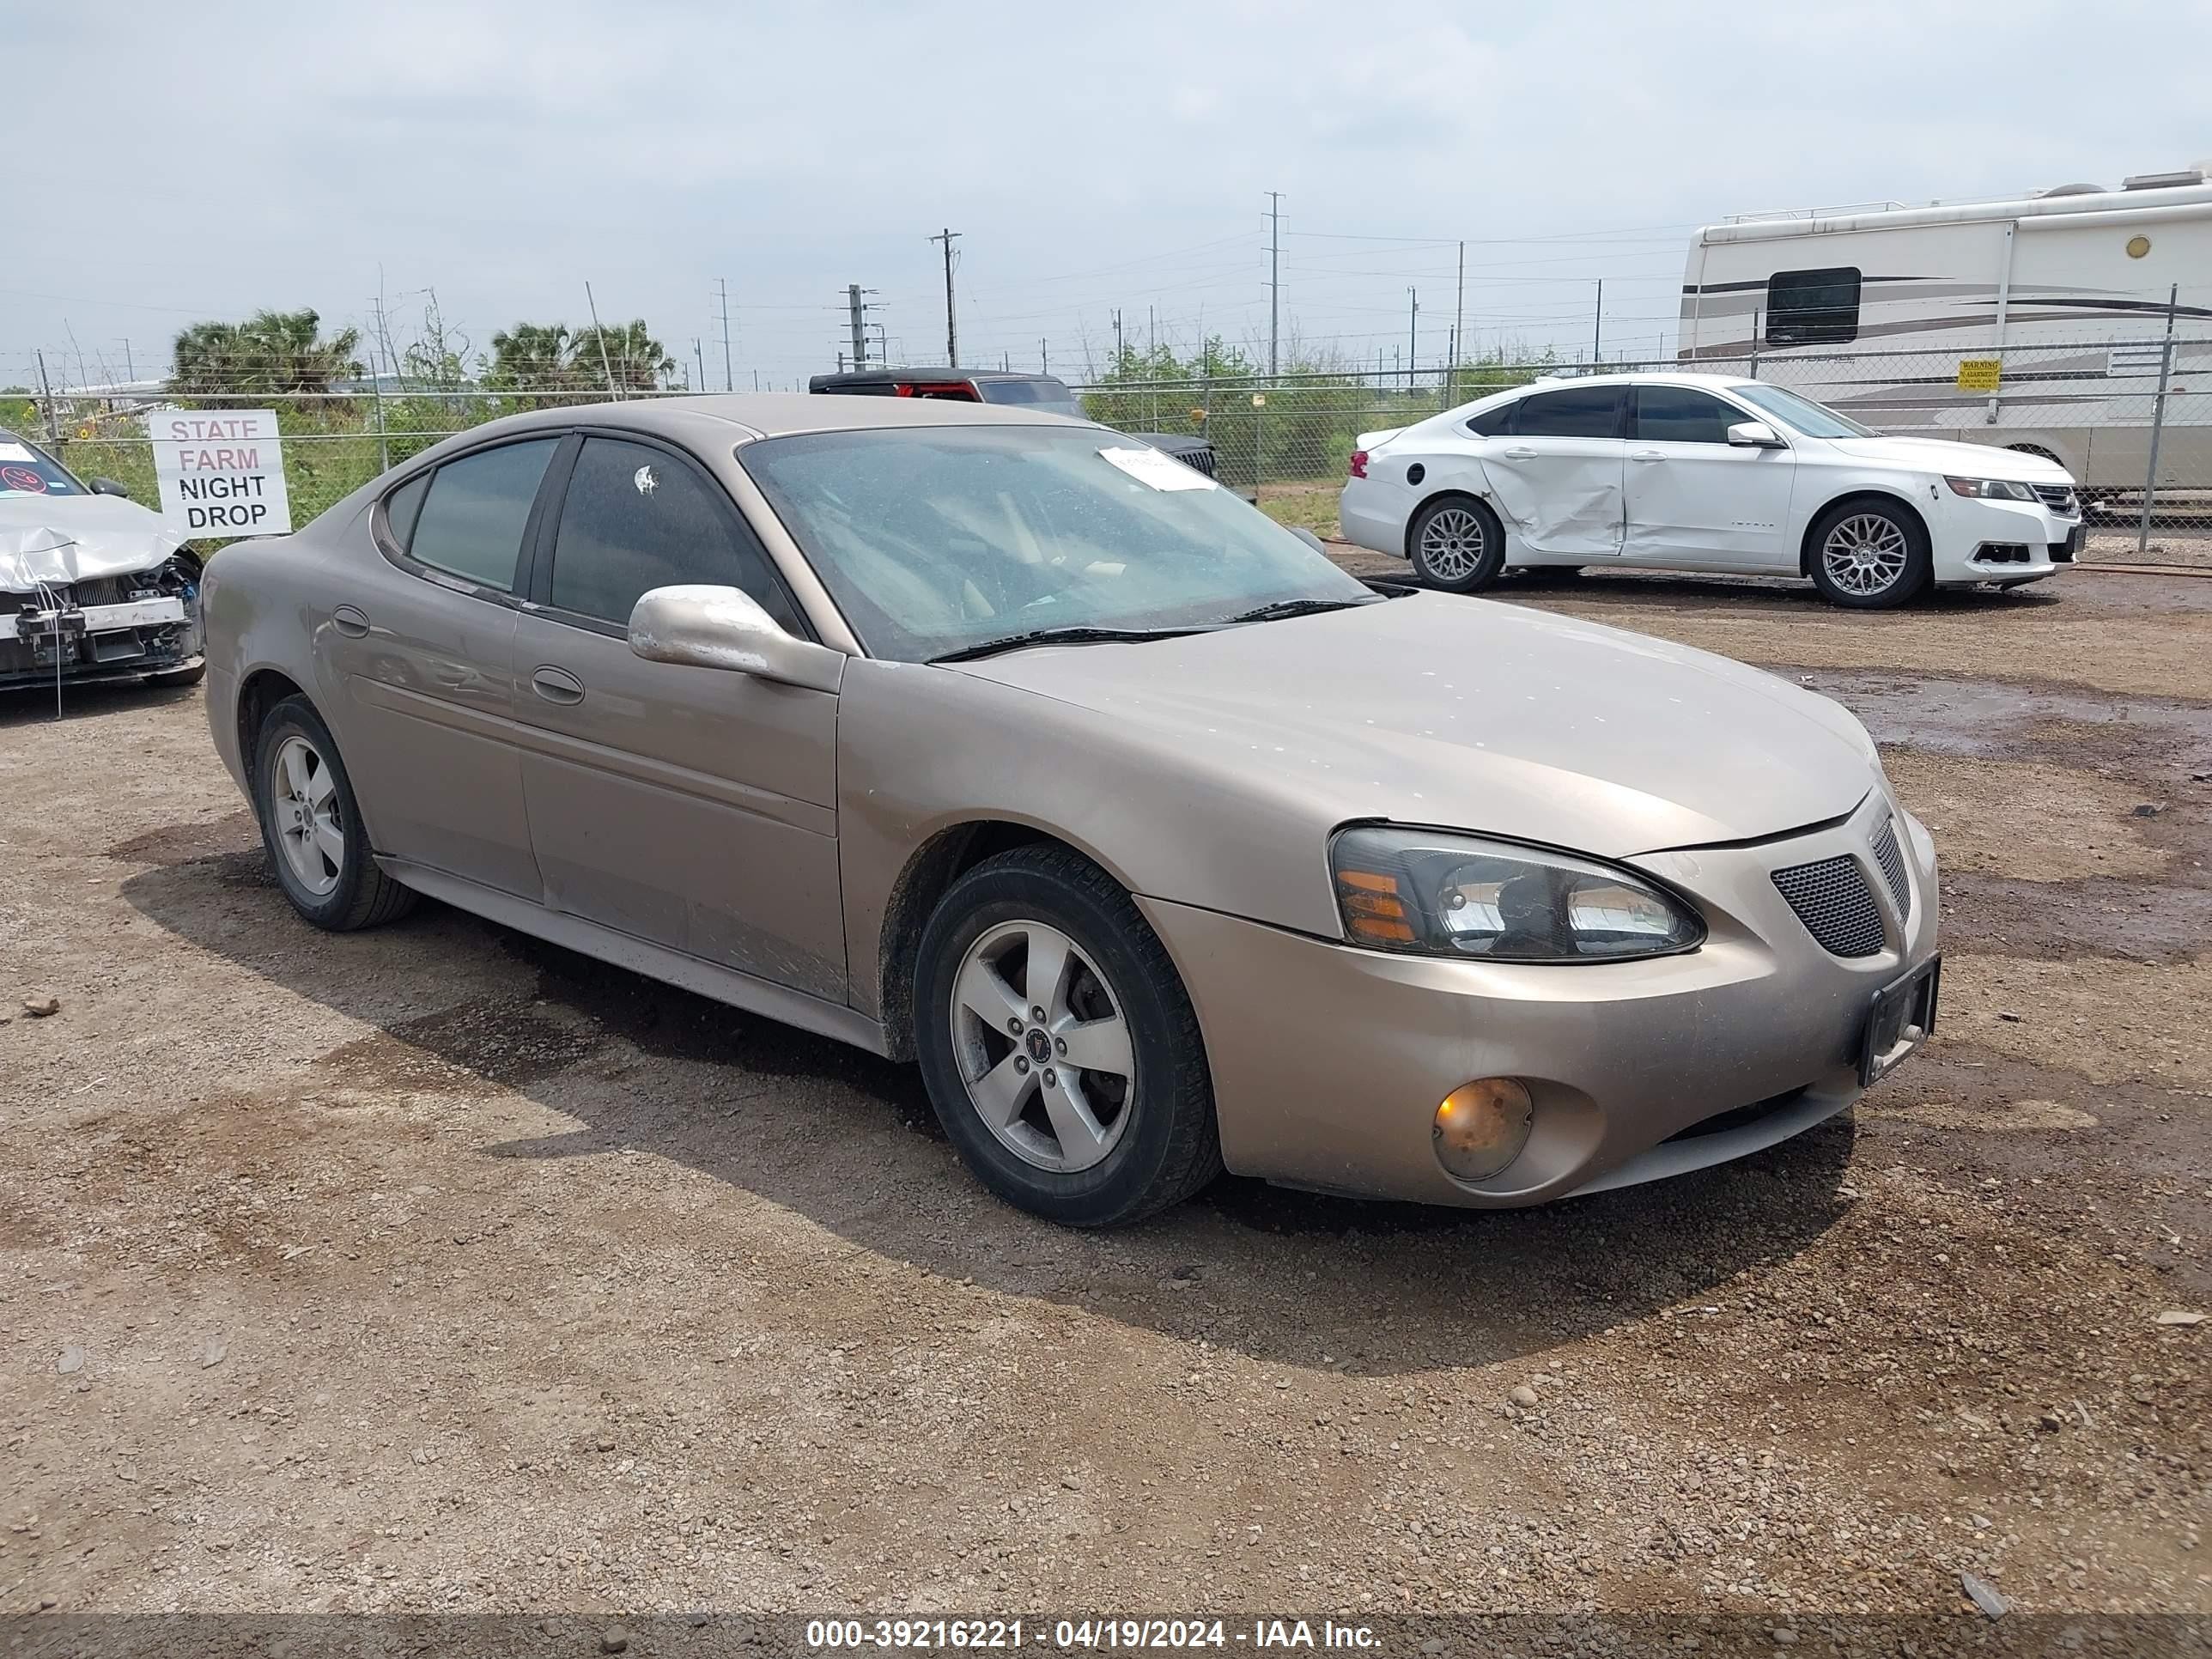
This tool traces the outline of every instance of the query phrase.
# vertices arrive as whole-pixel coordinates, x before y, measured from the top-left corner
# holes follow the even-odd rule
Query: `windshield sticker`
[[[0,489],[10,493],[46,494],[48,489],[47,481],[37,471],[29,466],[0,465]]]
[[[17,462],[30,463],[33,458],[27,447],[17,442],[0,441],[0,462]]]
[[[632,482],[636,491],[641,495],[648,495],[657,489],[658,482],[652,465],[641,465],[634,473]]]
[[[1132,478],[1158,490],[1212,489],[1218,487],[1215,480],[1179,462],[1160,451],[1148,447],[1106,447],[1098,452],[1102,458]]]

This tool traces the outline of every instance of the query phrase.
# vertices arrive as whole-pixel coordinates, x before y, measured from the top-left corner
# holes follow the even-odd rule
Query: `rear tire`
[[[302,919],[331,932],[352,931],[393,921],[415,907],[416,894],[386,874],[374,861],[350,782],[329,730],[306,696],[294,696],[275,705],[255,737],[252,763],[253,802],[267,851],[282,890]]]
[[[1208,1066],[1195,1014],[1169,956],[1125,890],[1093,864],[1063,846],[1029,846],[991,858],[961,877],[937,905],[919,943],[915,1000],[916,1053],[936,1114],[964,1163],[1001,1200],[1047,1219],[1078,1228],[1125,1225],[1179,1202],[1206,1184],[1222,1168]]]
[[[1504,570],[1505,535],[1496,514],[1485,502],[1470,496],[1448,495],[1425,504],[1415,514],[1408,526],[1407,549],[1414,570],[1427,586],[1449,593],[1472,593],[1491,586]]]
[[[1917,518],[1895,505],[1880,500],[1863,498],[1838,503],[1816,520],[1808,538],[1808,574],[1823,599],[1841,607],[1869,610],[1897,608],[1911,601],[1930,586],[1932,566],[1928,534]]]

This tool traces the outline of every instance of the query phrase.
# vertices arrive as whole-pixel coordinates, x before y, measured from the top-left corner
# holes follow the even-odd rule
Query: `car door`
[[[770,562],[720,486],[686,455],[642,436],[581,434],[558,461],[536,544],[529,605],[518,622],[513,671],[531,841],[550,907],[719,964],[842,1003],[846,988],[836,828],[836,696],[728,672],[645,661],[629,649],[626,623],[639,595],[660,586],[701,583],[742,587],[794,634],[807,631]]]
[[[540,484],[562,440],[557,434],[494,446],[459,456],[402,483],[373,508],[371,532],[383,556],[332,587],[330,614],[317,620],[314,639],[339,700],[333,725],[378,851],[535,901],[542,890],[530,842],[514,730],[510,656],[521,602],[522,552],[531,532]]]
[[[1673,385],[1641,385],[1632,387],[1625,483],[1626,520],[1624,560],[1650,563],[1796,571],[1796,550],[1789,545],[1790,503],[1797,468],[1790,449],[1729,445],[1728,427],[1761,417],[1700,388]]]
[[[1515,404],[1510,432],[1483,441],[1481,456],[1496,502],[1511,520],[1522,544],[1532,552],[1595,558],[1618,556],[1622,544],[1624,443],[1620,435],[1624,395],[1619,384],[1607,383],[1534,392]]]

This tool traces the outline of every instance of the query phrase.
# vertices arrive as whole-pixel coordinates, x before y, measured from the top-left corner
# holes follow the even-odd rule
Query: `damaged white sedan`
[[[194,685],[205,673],[199,606],[200,562],[154,512],[129,500],[123,486],[104,478],[82,479],[37,445],[0,429],[0,690],[133,678],[163,686]]]

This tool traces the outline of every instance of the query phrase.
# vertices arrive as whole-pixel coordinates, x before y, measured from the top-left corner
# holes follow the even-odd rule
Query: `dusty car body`
[[[194,684],[203,672],[198,607],[199,562],[150,510],[132,502],[109,480],[82,480],[40,447],[0,430],[0,689],[137,678],[164,684]]]
[[[1936,920],[1932,843],[1890,796],[1874,744],[1837,704],[1720,657],[1581,622],[1444,595],[1370,590],[1206,481],[1099,428],[1041,415],[916,400],[735,396],[547,411],[494,422],[398,467],[291,537],[233,547],[209,571],[210,720],[216,750],[256,807],[288,897],[313,921],[343,928],[387,918],[418,892],[751,1011],[921,1065],[950,1137],[980,1176],[1010,1200],[1079,1224],[1131,1220],[1228,1170],[1312,1188],[1463,1206],[1523,1205],[1707,1165],[1768,1146],[1844,1109],[1933,1025]],[[682,489],[709,500],[760,562],[735,586],[646,562],[594,599],[586,579],[651,529]],[[453,538],[506,501],[497,562]],[[1146,582],[1146,629],[1103,624]]]

